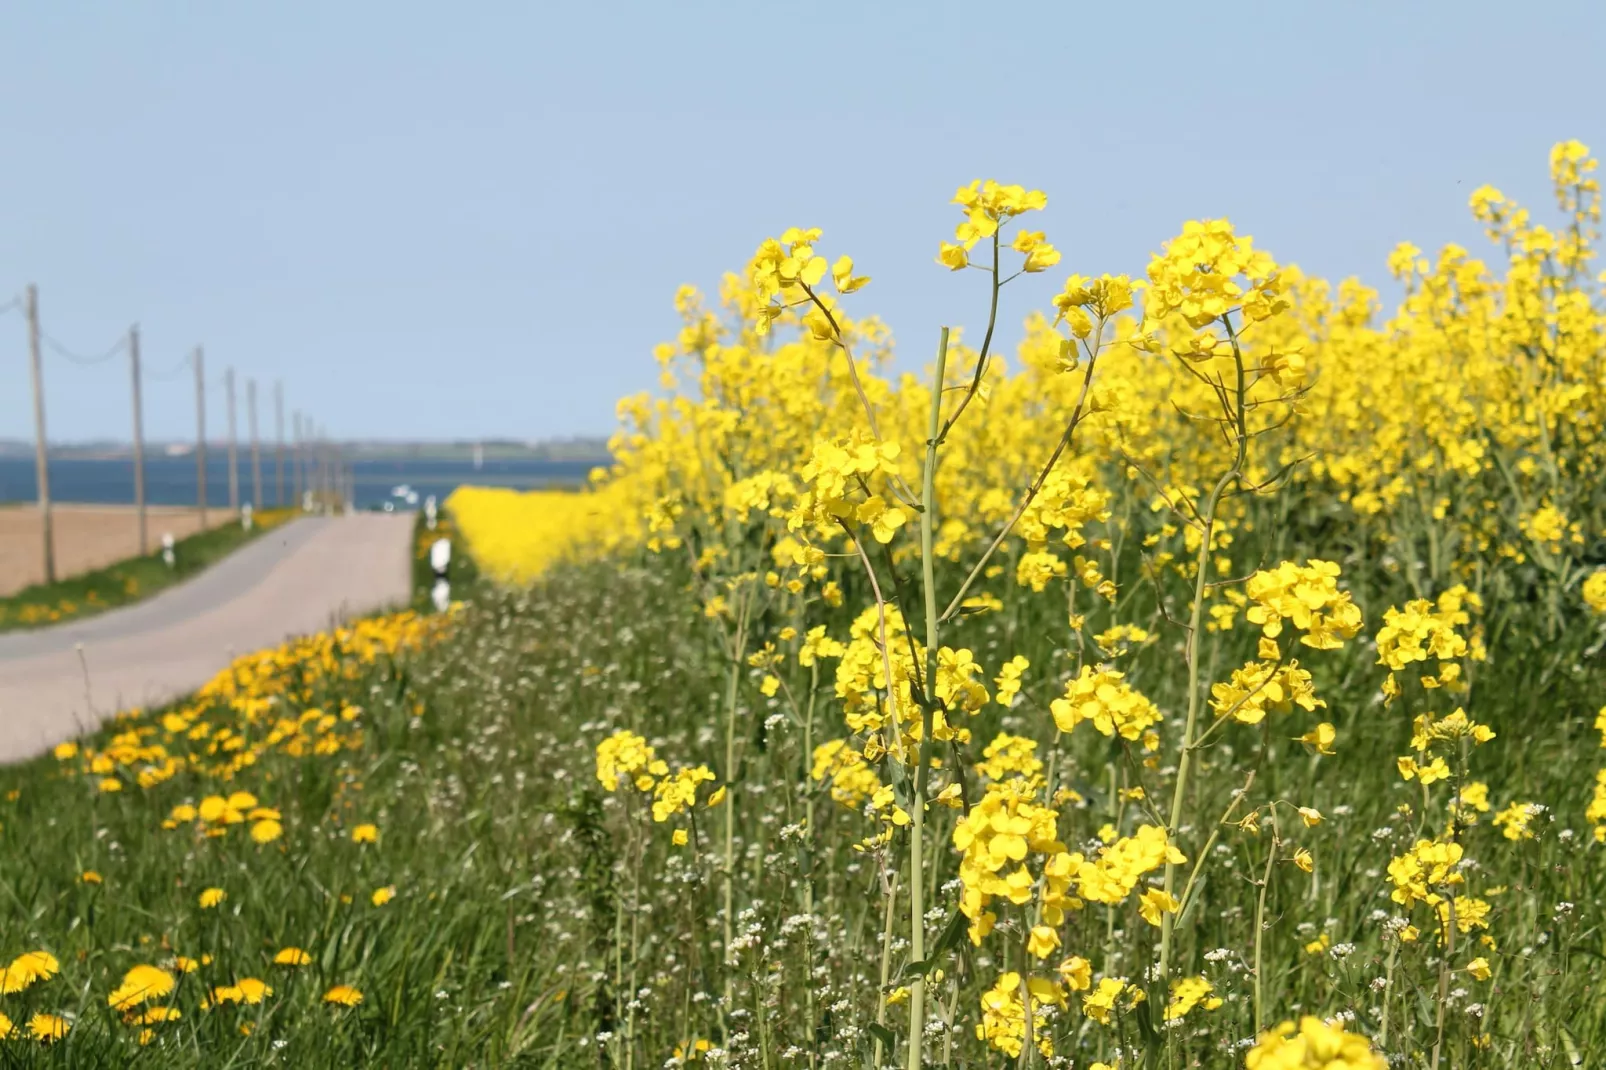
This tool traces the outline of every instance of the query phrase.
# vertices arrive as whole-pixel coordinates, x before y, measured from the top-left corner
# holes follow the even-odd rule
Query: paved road
[[[411,515],[364,513],[340,518],[300,518],[261,536],[203,573],[144,602],[92,618],[37,631],[0,635],[0,762],[23,760],[89,730],[122,709],[156,705],[197,689],[236,656],[373,611],[408,602],[411,592]]]

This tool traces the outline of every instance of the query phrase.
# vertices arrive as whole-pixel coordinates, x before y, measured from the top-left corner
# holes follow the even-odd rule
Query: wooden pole
[[[56,579],[55,559],[47,458],[47,436],[43,392],[37,290],[35,285],[29,284],[26,294],[26,314],[29,336],[30,364],[36,434],[36,471],[38,506],[41,515],[43,566],[46,583],[53,583]]]
[[[317,429],[317,434],[320,445],[320,486],[325,511],[328,511],[333,487],[333,452],[331,444],[327,437],[327,429],[320,423]]]
[[[306,490],[315,511],[318,504],[317,445],[315,424],[308,418],[304,418],[303,459],[305,470]]]
[[[276,483],[275,506],[282,509],[285,504],[285,442],[282,380],[275,380],[275,414],[277,447],[276,454]]]
[[[247,379],[247,390],[248,424],[250,438],[252,485],[252,495],[251,504],[254,512],[263,508],[262,487],[256,396],[256,384],[254,379]]]
[[[142,390],[138,325],[130,327],[128,344],[130,357],[132,393],[134,492],[136,509],[139,554],[144,557],[148,552],[148,539],[142,417]]]
[[[206,453],[204,352],[202,347],[198,345],[194,352],[194,363],[196,390],[197,420],[197,467],[199,520],[201,529],[205,530],[207,526],[207,508]]]
[[[292,440],[291,463],[294,508],[300,509],[303,496],[303,473],[302,458],[303,420],[300,411],[294,411],[292,415]]]
[[[234,370],[231,366],[225,373],[228,436],[227,442],[229,506],[230,511],[237,514],[239,510],[239,498],[237,456],[237,430]]]
[[[306,489],[315,511],[318,506],[318,448],[315,423],[309,418],[304,418],[303,454],[305,469]]]

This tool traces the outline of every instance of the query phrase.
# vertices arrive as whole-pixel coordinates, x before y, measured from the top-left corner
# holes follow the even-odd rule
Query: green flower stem
[[[923,848],[926,783],[926,751],[933,727],[933,712],[937,702],[936,681],[940,635],[934,573],[935,497],[935,475],[941,427],[941,410],[950,329],[941,329],[931,401],[922,484],[921,553],[926,633],[925,685],[922,706],[922,733],[915,745],[915,765],[911,805],[910,854],[910,929],[912,961],[925,963],[924,916],[924,861]],[[925,968],[916,972],[910,981],[910,1018],[907,1060],[909,1070],[921,1069],[925,1012]]]

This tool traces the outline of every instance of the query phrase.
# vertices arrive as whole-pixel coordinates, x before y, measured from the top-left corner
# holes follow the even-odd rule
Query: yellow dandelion
[[[85,870],[80,877],[80,882],[87,884],[99,884],[103,883],[103,878],[97,871],[91,870]]]
[[[263,819],[255,822],[252,826],[250,833],[252,839],[259,844],[266,844],[278,839],[282,833],[282,826],[279,821],[272,819]]]
[[[214,887],[203,890],[198,899],[200,908],[205,909],[215,908],[227,898],[227,894],[223,889]]]
[[[374,906],[382,906],[387,904],[395,897],[396,891],[395,886],[387,886],[376,889],[371,896],[371,901]]]
[[[351,839],[357,843],[376,843],[379,835],[376,824],[366,823],[353,828]]]
[[[47,951],[34,951],[18,956],[0,974],[0,993],[11,994],[25,990],[37,981],[49,979],[59,973],[59,961]]]
[[[215,986],[203,1000],[200,1005],[202,1010],[209,1010],[226,1003],[237,1003],[243,1001],[244,995],[242,989],[234,985]]]
[[[238,981],[234,987],[238,990],[242,1002],[253,1005],[261,1003],[265,998],[273,994],[273,988],[261,980],[254,978],[245,978]]]
[[[65,1038],[71,1026],[69,1022],[61,1016],[45,1013],[36,1013],[29,1019],[28,1028],[35,1038],[44,1043],[49,1043]]]
[[[198,969],[200,965],[195,959],[185,956],[179,955],[174,957],[168,964],[170,968],[179,973],[191,973]]]
[[[304,966],[312,963],[312,957],[305,951],[296,947],[287,947],[278,951],[274,957],[273,962],[278,965],[297,966]]]
[[[122,982],[108,997],[107,1003],[116,1010],[125,1011],[151,999],[160,998],[171,992],[176,984],[173,975],[159,967],[141,964],[133,967],[126,972]]]
[[[155,1006],[147,1009],[141,1014],[135,1016],[131,1019],[130,1024],[150,1025],[180,1019],[182,1014],[179,1008],[168,1006]]]
[[[361,1003],[363,999],[362,993],[354,987],[349,985],[337,985],[327,990],[323,997],[323,1002],[349,1007],[355,1006]]]

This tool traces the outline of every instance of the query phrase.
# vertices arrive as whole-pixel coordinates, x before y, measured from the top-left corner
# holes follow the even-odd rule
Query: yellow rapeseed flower
[[[1581,587],[1581,594],[1587,606],[1597,614],[1606,615],[1606,567],[1594,571],[1586,578]]]
[[[1387,1070],[1387,1063],[1383,1056],[1375,1052],[1366,1037],[1346,1032],[1342,1025],[1330,1025],[1313,1016],[1306,1016],[1297,1024],[1288,1020],[1261,1035],[1256,1045],[1245,1056],[1246,1070]]]

